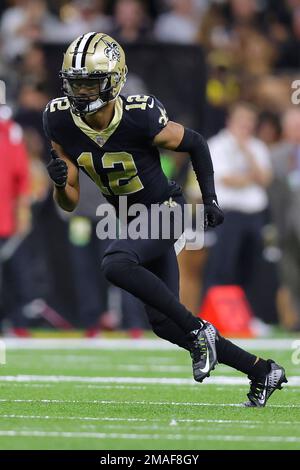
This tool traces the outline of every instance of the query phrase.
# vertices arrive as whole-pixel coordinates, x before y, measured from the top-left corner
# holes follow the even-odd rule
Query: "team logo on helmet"
[[[121,56],[121,55],[118,44],[115,42],[109,42],[105,40],[104,41],[107,47],[104,49],[104,53],[109,60],[118,61],[119,63]]]

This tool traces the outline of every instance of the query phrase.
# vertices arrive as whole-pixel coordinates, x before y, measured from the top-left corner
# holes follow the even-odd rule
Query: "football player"
[[[161,168],[158,147],[189,153],[202,193],[206,226],[214,227],[223,222],[223,214],[218,205],[214,184],[213,167],[208,147],[201,134],[169,120],[165,109],[155,96],[138,95],[124,96],[120,94],[126,79],[127,68],[123,49],[115,40],[106,34],[91,32],[76,38],[65,52],[60,75],[65,96],[53,100],[48,104],[44,113],[44,128],[52,144],[52,158],[47,167],[50,176],[54,183],[54,197],[59,206],[66,211],[73,211],[79,200],[78,172],[80,168],[93,180],[108,201],[118,210],[119,197],[126,196],[128,207],[141,202],[145,208],[146,221],[151,220],[151,204],[160,204],[165,215],[175,207],[173,225],[182,212],[176,213],[176,207],[182,209],[185,203],[180,187],[174,182],[168,181]],[[247,374],[251,380],[248,406],[264,406],[270,395],[286,381],[284,369],[271,360],[266,361],[243,350],[221,336],[213,325],[193,316],[178,300],[179,275],[174,245],[178,237],[173,232],[166,240],[159,225],[157,239],[114,239],[103,256],[102,268],[108,280],[139,298],[144,303],[149,320],[155,334],[189,351],[192,361],[194,380],[201,382],[209,375],[219,361]]]

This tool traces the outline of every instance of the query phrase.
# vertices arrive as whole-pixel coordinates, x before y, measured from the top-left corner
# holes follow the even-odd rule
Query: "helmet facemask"
[[[68,97],[72,111],[75,115],[83,116],[89,114],[93,114],[108,104],[108,102],[114,100],[118,95],[114,95],[114,89],[119,80],[118,74],[114,73],[92,74],[85,75],[62,72],[60,75],[63,80],[63,92]]]

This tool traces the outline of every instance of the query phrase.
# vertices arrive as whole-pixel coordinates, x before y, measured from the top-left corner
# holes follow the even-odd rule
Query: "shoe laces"
[[[250,384],[250,393],[257,399],[259,399],[264,390],[265,386],[265,380],[263,377],[259,378],[249,377],[251,381]]]
[[[195,362],[199,362],[201,358],[207,354],[207,348],[206,341],[204,337],[199,338],[195,338],[192,342],[192,348],[191,355],[193,359]]]

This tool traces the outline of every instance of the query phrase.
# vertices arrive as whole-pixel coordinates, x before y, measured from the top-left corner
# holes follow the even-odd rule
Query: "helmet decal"
[[[68,98],[71,106],[71,111],[79,115],[90,114],[96,112],[111,101],[115,100],[118,96],[126,80],[127,70],[125,54],[122,48],[115,39],[104,33],[89,32],[75,39],[70,45],[65,53],[61,70],[59,75],[62,79],[63,91]]]
[[[120,62],[121,55],[118,44],[115,42],[111,42],[111,43],[103,39],[103,41],[106,45],[107,47],[104,49],[104,53],[109,60],[117,61]]]
[[[84,35],[83,35],[79,37],[76,44],[72,60],[72,67],[76,68],[75,67],[76,62],[76,58],[78,51],[79,45],[81,41],[82,40]]]
[[[96,35],[98,33],[92,32],[91,33],[85,34],[82,38],[77,44],[74,53],[73,59],[75,59],[75,66],[76,68],[83,67],[86,55],[86,53],[90,44],[92,40]]]

